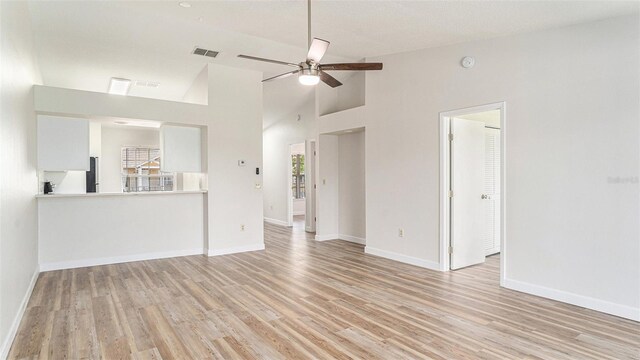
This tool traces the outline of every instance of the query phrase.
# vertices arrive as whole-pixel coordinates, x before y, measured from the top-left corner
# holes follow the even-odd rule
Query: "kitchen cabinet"
[[[89,170],[90,144],[90,128],[88,120],[65,117],[38,115],[37,120],[37,164],[38,170],[45,171],[50,171]]]
[[[167,125],[163,125],[160,129],[161,172],[185,172],[198,173],[202,172],[202,154],[201,127],[194,127]]]

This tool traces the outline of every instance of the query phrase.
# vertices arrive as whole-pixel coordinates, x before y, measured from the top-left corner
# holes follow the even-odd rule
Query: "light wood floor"
[[[290,359],[330,358],[345,359],[503,359],[639,359],[640,323],[500,288],[498,284],[498,257],[492,257],[483,265],[449,273],[431,271],[364,254],[362,246],[342,241],[313,242],[299,225],[292,229],[266,224],[266,251],[215,257],[195,256],[49,272],[40,275],[9,358],[76,359],[175,359],[235,358]]]

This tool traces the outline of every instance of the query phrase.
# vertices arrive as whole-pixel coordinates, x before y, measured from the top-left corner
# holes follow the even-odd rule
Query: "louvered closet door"
[[[483,239],[486,255],[491,255],[500,252],[500,129],[485,128],[485,161],[484,194],[488,196],[483,200],[483,204],[485,221],[485,226]]]

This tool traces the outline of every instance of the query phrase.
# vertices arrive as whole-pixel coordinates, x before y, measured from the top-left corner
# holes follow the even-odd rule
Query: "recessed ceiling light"
[[[190,8],[191,6],[191,4],[187,2],[180,2],[179,5],[180,6],[184,8]]]
[[[123,95],[127,95],[131,85],[131,79],[115,78],[116,77],[112,78],[111,77],[108,93],[112,94]]]

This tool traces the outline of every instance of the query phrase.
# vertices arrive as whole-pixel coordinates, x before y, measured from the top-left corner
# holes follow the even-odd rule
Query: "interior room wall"
[[[339,160],[340,156],[339,149],[339,139],[338,135],[326,135],[320,134],[317,144],[317,165],[316,165],[318,177],[317,182],[317,192],[316,205],[317,211],[316,240],[323,241],[328,240],[339,239]]]
[[[312,93],[309,98],[301,107],[279,119],[270,126],[264,129],[263,134],[264,182],[264,216],[266,220],[282,225],[287,225],[287,195],[289,190],[288,169],[291,162],[289,157],[291,144],[302,143],[306,140],[315,138],[317,131],[317,122],[315,118],[315,99]],[[297,119],[300,114],[300,120]]]
[[[640,161],[639,110],[640,84],[639,21],[636,15],[531,33],[367,59],[384,63],[384,71],[368,73],[366,86],[367,252],[381,250],[385,256],[437,269],[439,258],[439,112],[502,101],[506,101],[506,125],[501,129],[506,135],[505,169],[506,173],[506,286],[640,320],[640,236],[638,222],[640,214],[638,174]],[[463,56],[475,56],[476,66],[470,69],[460,67]],[[398,238],[398,228],[405,228],[404,238]]]
[[[208,66],[204,66],[204,67],[194,80],[190,88],[188,89],[183,98],[183,101],[196,104],[208,105]]]
[[[366,76],[365,72],[349,72],[341,74],[342,87],[333,88],[323,85],[318,87],[317,90],[319,93],[319,115],[322,116],[354,108],[365,105],[365,86]]]
[[[365,193],[366,189],[365,182],[365,131],[344,134],[339,136],[339,184],[338,188],[339,198],[339,233],[341,239],[358,242],[364,244],[366,237],[366,212]]]
[[[159,130],[154,128],[146,128],[123,126],[103,126],[102,131],[101,153],[102,155],[101,159],[100,192],[105,193],[115,193],[122,192],[121,171],[121,149],[125,146],[146,146],[159,147]]]
[[[211,116],[207,127],[208,147],[207,165],[208,171],[208,251],[210,255],[217,255],[226,253],[264,249],[263,216],[263,170],[262,83],[262,73],[241,69],[209,64],[209,87],[208,100]],[[238,166],[238,160],[244,160],[244,166]],[[260,175],[256,174],[256,168],[260,169]]]
[[[38,190],[38,183],[36,167],[36,117],[34,111],[32,85],[41,83],[41,76],[38,68],[33,47],[30,19],[26,2],[0,2],[0,66],[1,70],[0,87],[0,282],[0,358],[5,358],[7,354],[38,273],[37,252],[37,211],[35,195]]]

